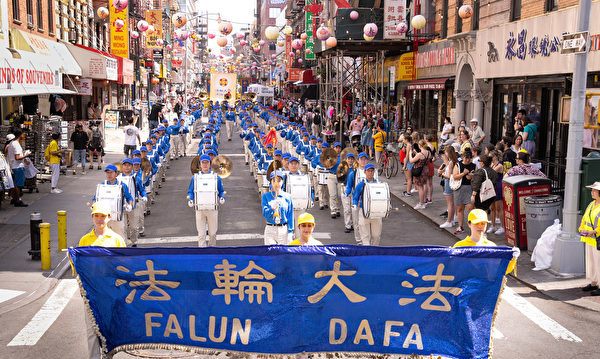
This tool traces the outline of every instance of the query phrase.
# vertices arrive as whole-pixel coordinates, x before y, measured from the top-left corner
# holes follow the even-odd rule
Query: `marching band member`
[[[127,158],[122,161],[122,173],[117,176],[118,180],[127,186],[133,199],[133,210],[129,212],[124,212],[124,220],[125,232],[130,246],[135,247],[137,246],[138,232],[139,228],[138,227],[139,221],[138,216],[142,215],[140,211],[142,204],[138,205],[138,202],[147,202],[147,197],[140,178],[136,176],[133,170],[134,167],[133,160]]]
[[[291,157],[290,153],[286,152],[282,154],[282,162],[284,171],[289,171],[289,161]]]
[[[145,237],[144,230],[145,232],[144,223],[144,217],[146,213],[146,205],[148,200],[148,196],[146,191],[144,181],[145,181],[143,171],[141,168],[141,158],[135,156],[132,161],[133,161],[133,174],[138,182],[139,188],[139,192],[138,199],[140,199],[136,207],[137,229],[139,237]]]
[[[286,244],[290,242],[294,229],[294,217],[292,200],[291,196],[282,190],[282,186],[284,174],[280,171],[272,171],[270,175],[271,190],[262,195],[262,214],[266,221],[264,233],[264,241],[265,245],[278,244]]]
[[[168,127],[167,132],[169,134],[171,141],[170,143],[172,148],[170,159],[178,160],[179,157],[182,157],[180,150],[181,145],[181,141],[180,136],[181,126],[178,119],[174,117],[173,121],[173,125]]]
[[[287,177],[290,176],[301,176],[303,175],[299,170],[300,165],[298,157],[290,157],[289,162],[289,173],[284,178],[282,188],[286,189]],[[294,223],[298,223],[298,218],[301,213],[305,211],[305,209],[299,208],[294,208],[293,213],[294,211]],[[315,201],[314,200],[314,192],[311,186],[311,202]],[[296,235],[299,235],[299,230],[300,229],[296,228]]]
[[[353,224],[352,209],[352,198],[346,194],[347,191],[346,184],[342,184],[340,192],[341,196],[343,209],[345,229],[345,233],[349,233],[354,230]],[[350,176],[351,171],[353,171],[354,164],[355,158],[353,153],[348,153],[346,156],[346,161],[349,167],[348,176]]]
[[[312,235],[315,228],[315,221],[314,216],[308,213],[302,213],[298,218],[298,227],[300,236],[288,245],[323,245],[319,240],[314,239]]]
[[[206,229],[208,225],[209,246],[216,246],[216,235],[218,228],[218,211],[215,206],[215,209],[196,210],[195,213],[199,247],[206,247]],[[211,161],[209,155],[200,155],[200,174],[209,174],[213,173],[211,169]],[[195,183],[195,175],[193,175],[188,188],[187,198],[189,207],[195,207],[194,198],[196,192]],[[224,204],[225,201],[224,190],[220,176],[213,174],[216,176],[217,184],[217,193],[220,204]]]
[[[226,127],[228,139],[228,141],[232,141],[232,135],[234,131],[235,121],[236,121],[235,114],[232,109],[231,107],[228,107],[226,112],[225,115],[226,123]]]
[[[181,144],[182,146],[183,157],[187,156],[186,152],[189,141],[188,137],[189,129],[187,125],[186,124],[184,119],[181,119],[179,124],[181,128],[180,133]]]
[[[323,149],[328,148],[329,144],[325,142],[321,142],[317,142],[318,147],[320,146],[319,150],[317,155],[315,155],[311,163],[311,164],[314,169],[314,177],[313,179],[314,187],[316,190],[316,197],[318,198],[319,206],[319,210],[324,210],[324,208],[329,206],[329,195],[328,188],[326,184],[319,184],[318,173],[318,169],[324,170],[324,168],[321,164],[320,159],[320,155]]]
[[[367,219],[360,209],[359,211],[359,223],[361,240],[363,245],[369,245],[378,246],[380,243],[382,228],[382,218],[371,219]],[[363,207],[362,199],[363,195],[364,186],[366,182],[371,183],[377,182],[375,178],[374,179],[375,168],[373,164],[370,163],[365,166],[365,176],[367,177],[357,184],[353,197],[353,209]]]
[[[338,156],[336,164],[330,169],[327,178],[327,185],[329,196],[329,202],[330,206],[331,218],[340,217],[339,204],[340,200],[339,195],[337,178],[336,174],[338,166],[341,162],[340,156],[341,150],[341,143],[335,141],[334,148]]]
[[[368,156],[365,152],[361,152],[358,156],[358,167],[355,169],[351,167],[349,170],[348,177],[346,184],[345,194],[348,198],[350,200],[350,204],[352,204],[353,194],[357,185],[357,184],[361,182],[364,175],[364,171],[365,167],[368,163]],[[359,216],[359,210],[357,207],[351,206],[352,222],[352,227],[354,230],[354,236],[357,244],[362,244],[362,241],[360,237]]]
[[[106,165],[105,172],[106,180],[100,184],[105,185],[121,186],[122,194],[122,203],[118,204],[124,208],[124,212],[131,212],[133,208],[133,198],[130,193],[131,193],[127,185],[118,180],[117,177],[118,170],[116,166],[112,164]],[[109,223],[109,228],[124,238],[126,237],[125,226],[123,218],[113,218]],[[96,203],[97,196],[95,194],[93,198],[92,204]]]

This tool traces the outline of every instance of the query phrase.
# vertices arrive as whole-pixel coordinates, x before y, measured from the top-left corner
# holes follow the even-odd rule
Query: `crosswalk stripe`
[[[61,280],[51,295],[42,307],[30,321],[6,346],[32,346],[36,344],[43,335],[50,327],[58,317],[66,306],[71,298],[77,290],[77,284],[75,279]]]
[[[26,292],[23,291],[11,290],[4,289],[0,289],[0,303],[7,301],[16,297]]]
[[[506,286],[502,295],[502,299],[507,301],[512,306],[545,331],[552,335],[556,339],[560,339],[573,342],[583,342],[580,338],[562,326],[557,322],[549,317],[532,304],[520,296],[513,290]]]
[[[198,236],[178,236],[174,237],[162,237],[138,238],[138,244],[164,244],[177,243],[198,242]],[[217,241],[234,240],[263,240],[263,234],[253,233],[235,233],[231,234],[217,234]],[[315,232],[312,236],[316,239],[331,239],[331,233],[327,232]]]

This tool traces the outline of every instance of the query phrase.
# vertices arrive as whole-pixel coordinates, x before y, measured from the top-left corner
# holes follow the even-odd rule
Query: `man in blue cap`
[[[189,132],[189,128],[186,124],[186,122],[183,118],[179,121],[180,129],[180,137],[183,154],[183,158],[187,156],[186,151],[187,147],[189,143],[189,139],[188,135],[190,131]]]
[[[144,217],[146,214],[146,205],[148,202],[148,194],[146,191],[146,187],[145,182],[144,173],[141,167],[141,158],[135,156],[132,161],[133,161],[133,175],[138,183],[139,188],[136,207],[136,217],[137,221],[136,226],[138,233],[139,237],[144,237]]]
[[[380,245],[380,241],[382,229],[382,218],[366,218],[363,213],[362,209],[364,204],[362,200],[365,183],[375,183],[378,181],[374,178],[375,168],[373,164],[370,163],[365,166],[365,177],[356,187],[353,196],[353,209],[358,209],[359,213],[359,223],[361,240],[363,245],[371,245],[376,246]]]
[[[99,201],[106,202],[110,206],[114,213],[111,216],[112,219],[109,223],[109,228],[124,238],[126,237],[124,218],[118,214],[119,209],[123,212],[131,212],[133,209],[134,200],[129,189],[126,184],[117,179],[118,169],[115,165],[110,164],[105,167],[105,172],[106,180],[101,183],[97,186],[96,193],[93,197],[92,206],[97,200]],[[122,197],[120,202],[117,202],[117,197],[106,194],[104,186],[120,186],[122,191],[112,192],[114,194],[121,194]]]
[[[232,140],[232,135],[234,131],[234,127],[236,118],[235,114],[232,109],[232,107],[228,107],[226,112],[225,115],[226,125],[226,129],[228,138],[228,142]]]
[[[128,245],[133,247],[137,246],[138,232],[138,217],[140,214],[138,202],[147,202],[147,197],[143,184],[142,186],[141,178],[135,176],[133,169],[134,165],[132,159],[127,158],[123,160],[121,165],[122,169],[122,173],[117,176],[118,181],[126,185],[133,200],[133,210],[129,212],[124,212],[124,220],[125,232],[127,236]]]
[[[294,218],[292,198],[289,194],[283,191],[282,187],[284,175],[281,171],[277,170],[270,173],[270,182],[271,186],[269,191],[263,194],[261,202],[263,216],[266,220],[266,224],[264,232],[264,241],[265,245],[281,244],[284,245],[291,242],[294,230]]]
[[[310,187],[310,180],[309,176],[304,174],[300,172],[299,167],[300,169],[299,159],[296,157],[289,157],[289,170],[287,174],[284,178],[283,189],[291,195],[294,200],[296,194],[292,193],[292,188],[288,184],[290,177],[295,176],[302,176],[306,177],[306,180]],[[298,223],[298,218],[301,213],[306,212],[310,208],[312,208],[314,199],[314,192],[311,185],[310,190],[310,201],[306,208],[306,199],[308,198],[303,198],[295,203],[304,203],[304,209],[294,203],[294,223]],[[298,236],[300,231],[296,225],[295,231],[295,235]]]
[[[340,191],[342,202],[344,218],[345,229],[345,233],[349,233],[354,230],[352,218],[352,198],[346,194],[346,183],[341,183],[341,191]],[[345,160],[348,165],[349,169],[348,176],[350,175],[350,172],[354,170],[355,162],[355,158],[353,153],[348,153]]]
[[[365,179],[365,168],[368,163],[368,156],[365,152],[361,152],[358,156],[358,166],[355,168],[350,168],[345,186],[345,194],[349,199],[351,204],[356,185]],[[352,207],[352,226],[354,230],[354,236],[357,244],[363,244],[360,236],[359,215],[360,216],[358,208]],[[377,174],[375,170],[375,179]]]
[[[180,134],[181,127],[177,118],[175,118],[172,125],[168,127],[167,132],[170,136],[171,152],[170,160],[174,158],[177,160],[180,156],[181,158],[180,147],[181,147]]]
[[[318,153],[313,158],[311,165],[314,169],[313,173],[314,175],[313,182],[316,194],[317,201],[319,202],[319,209],[322,210],[329,206],[329,194],[327,184],[327,174],[323,175],[325,176],[324,181],[322,181],[318,178],[321,177],[320,172],[327,173],[327,171],[322,165],[320,161],[320,156],[324,148],[329,148],[329,144],[326,142],[318,141],[317,145],[319,149]]]
[[[195,215],[199,247],[206,247],[206,230],[208,226],[209,246],[216,246],[216,236],[218,228],[218,204],[213,202],[215,197],[210,188],[216,188],[219,204],[224,204],[225,200],[225,194],[221,178],[211,170],[211,161],[209,156],[205,154],[200,156],[200,171],[193,175],[188,188],[187,197],[189,207],[196,207]],[[202,185],[198,187],[195,184]],[[203,196],[197,198],[195,196]],[[203,190],[208,188],[208,191]]]
[[[333,167],[328,170],[327,182],[327,186],[329,195],[329,204],[330,206],[331,218],[335,218],[340,217],[339,205],[340,199],[340,192],[338,187],[337,174],[336,176],[338,166],[341,162],[340,155],[342,149],[341,147],[341,143],[335,142],[333,147],[337,154],[337,162]]]

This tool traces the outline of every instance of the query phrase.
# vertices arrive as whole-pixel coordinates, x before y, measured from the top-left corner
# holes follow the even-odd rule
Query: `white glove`
[[[143,202],[147,202],[148,198],[146,197],[141,197],[141,201]]]
[[[188,200],[188,206],[191,207],[189,208],[194,207],[194,202],[192,200]]]
[[[352,205],[352,210],[356,210],[357,209],[357,205]]]
[[[219,202],[221,205],[225,203],[225,199],[226,198],[222,197],[220,199],[219,197]]]
[[[158,163],[157,166],[158,168],[162,167],[162,163]]]
[[[310,201],[309,208],[313,208],[314,206],[314,202],[312,201]]]
[[[125,211],[127,212],[131,212],[133,208],[131,204],[126,204],[124,207]]]

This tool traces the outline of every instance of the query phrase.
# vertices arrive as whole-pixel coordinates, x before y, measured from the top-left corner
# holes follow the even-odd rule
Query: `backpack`
[[[321,116],[317,113],[316,112],[313,116],[312,123],[316,125],[321,125]]]
[[[92,136],[91,145],[94,149],[102,147],[101,146],[101,134],[98,128],[96,128],[92,130]]]

